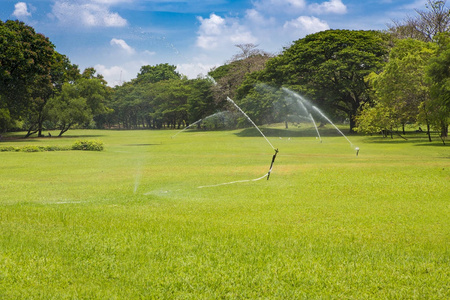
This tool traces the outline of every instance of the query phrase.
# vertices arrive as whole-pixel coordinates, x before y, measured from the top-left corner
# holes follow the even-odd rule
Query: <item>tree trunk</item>
[[[448,136],[448,124],[445,123],[447,122],[442,121],[441,124],[441,135],[443,138],[447,138]]]
[[[63,134],[69,130],[72,124],[68,124],[66,128],[64,125],[63,125],[61,130],[58,136],[61,137],[62,135]]]
[[[441,132],[440,136],[443,143],[445,146],[445,140],[448,136],[448,124],[445,123],[447,122],[441,121]]]
[[[356,127],[356,123],[354,119],[354,115],[351,113],[349,113],[349,118],[350,122],[349,120],[350,126],[350,131],[348,132],[352,133],[356,133],[355,132],[354,128]]]
[[[25,138],[27,138],[33,134],[37,132],[37,130],[34,130],[34,131],[30,129],[25,136]]]
[[[30,126],[26,135],[25,134],[25,138],[27,138],[38,131],[39,130],[35,128],[35,125],[37,124],[34,124]]]
[[[44,135],[42,134],[43,128],[42,122],[40,119],[38,126],[38,137],[43,137]]]

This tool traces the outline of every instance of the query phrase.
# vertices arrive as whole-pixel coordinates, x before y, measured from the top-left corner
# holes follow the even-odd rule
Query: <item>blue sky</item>
[[[235,44],[251,43],[259,45],[258,49],[277,54],[294,41],[308,34],[328,29],[387,29],[386,25],[394,20],[402,20],[408,15],[415,15],[414,9],[424,10],[426,0],[290,0],[92,0],[0,0],[0,17],[2,21],[19,19],[46,36],[54,43],[58,52],[65,55],[82,70],[87,67],[93,67],[102,74],[111,86],[135,78],[141,66],[165,63],[176,65],[179,72],[191,78],[206,74],[212,68],[223,64],[239,51]]]

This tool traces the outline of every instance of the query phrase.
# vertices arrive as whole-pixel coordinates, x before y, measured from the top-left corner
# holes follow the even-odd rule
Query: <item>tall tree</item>
[[[153,103],[157,108],[155,112],[157,116],[162,117],[162,121],[172,128],[180,128],[184,121],[188,119],[187,111],[188,109],[188,100],[190,92],[190,89],[188,85],[188,80],[185,79],[181,80],[166,80],[158,82],[152,85],[153,93]]]
[[[353,131],[355,124],[354,118],[361,105],[369,100],[368,88],[365,78],[369,73],[381,71],[387,57],[387,36],[381,32],[373,31],[328,30],[306,36],[294,42],[289,48],[285,48],[281,55],[270,60],[264,73],[261,78],[265,82],[279,86],[286,85],[308,97],[330,115],[347,117],[350,124],[350,130]]]
[[[69,59],[65,56],[60,54],[55,51],[50,66],[50,74],[43,76],[36,76],[34,85],[31,89],[31,104],[32,104],[28,110],[24,120],[27,125],[27,131],[26,138],[32,134],[37,132],[39,136],[43,136],[42,132],[44,128],[44,123],[48,118],[45,107],[49,99],[61,92],[63,84],[66,82],[73,82],[80,77],[78,66],[70,63]]]
[[[92,112],[87,103],[86,99],[81,96],[77,88],[76,84],[65,83],[62,88],[62,92],[57,96],[50,99],[46,107],[47,112],[52,120],[60,130],[59,136],[61,136],[76,124],[82,124],[88,122],[92,119]]]
[[[209,75],[214,78],[217,84],[213,88],[215,100],[218,105],[226,103],[226,97],[235,98],[237,89],[244,81],[247,75],[251,74],[251,73],[263,70],[267,61],[273,56],[266,52],[257,48],[258,45],[250,44],[237,44],[236,47],[240,49],[240,52],[233,56],[231,60],[226,64],[210,71]]]
[[[14,119],[18,119],[37,107],[40,107],[45,96],[51,88],[51,70],[55,57],[54,45],[46,37],[41,34],[36,33],[32,27],[26,25],[22,22],[9,20],[5,22],[0,21],[0,108],[4,113],[1,115],[8,115]]]
[[[60,136],[71,128],[77,124],[82,125],[92,120],[93,116],[106,113],[110,110],[106,107],[106,103],[109,96],[109,89],[103,79],[92,75],[96,73],[91,71],[90,67],[87,72],[85,71],[81,77],[72,82],[68,81],[63,84],[61,93],[57,94],[49,100],[45,110],[60,129]],[[86,74],[92,74],[87,77]]]
[[[429,112],[428,116],[431,120],[432,125],[440,131],[440,137],[445,145],[445,140],[448,136],[448,129],[450,121],[450,35],[446,33],[438,35],[438,54],[436,57],[432,58],[429,66],[427,70],[431,85],[431,98],[426,107]]]
[[[196,78],[198,79],[189,80],[189,85],[190,89],[189,94],[187,100],[187,123],[192,123],[207,116],[212,114],[216,111],[217,107],[215,104],[211,90],[213,86],[213,82],[208,79]]]
[[[372,121],[377,121],[373,112],[375,108],[384,111],[376,115],[383,118],[390,118],[389,122],[379,119],[380,124],[389,124],[390,128],[384,128],[392,131],[391,127],[398,126],[403,126],[403,133],[405,133],[404,126],[407,123],[415,123],[419,114],[419,110],[425,102],[429,101],[430,95],[430,91],[426,76],[426,69],[430,60],[435,55],[435,45],[432,43],[428,43],[413,39],[396,40],[396,45],[391,49],[388,62],[382,72],[378,74],[372,73],[369,78],[369,81],[374,90],[374,94],[377,105],[369,110],[367,106],[365,107]],[[365,111],[363,110],[360,119],[359,129],[363,128]],[[427,132],[430,139],[429,123],[427,123]]]
[[[141,67],[140,71],[137,76],[138,77],[133,80],[137,83],[154,83],[165,80],[174,79],[180,79],[181,75],[176,71],[176,66],[165,63],[164,64],[160,64],[153,66],[147,65]]]
[[[396,38],[413,38],[427,42],[431,42],[437,34],[449,31],[450,27],[450,9],[446,5],[446,0],[427,0],[425,6],[426,10],[415,9],[417,15],[413,16],[408,16],[404,21],[393,21],[394,25],[389,26],[389,30]]]

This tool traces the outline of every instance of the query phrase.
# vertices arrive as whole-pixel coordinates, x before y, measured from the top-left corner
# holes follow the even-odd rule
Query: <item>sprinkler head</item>
[[[359,152],[359,147],[357,147],[355,148],[356,154],[357,157]]]

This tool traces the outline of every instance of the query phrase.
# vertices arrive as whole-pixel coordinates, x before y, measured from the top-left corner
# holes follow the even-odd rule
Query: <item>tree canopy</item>
[[[438,52],[437,56],[431,58],[430,64],[427,70],[429,79],[431,86],[431,98],[429,102],[428,109],[432,112],[430,115],[430,121],[432,125],[440,130],[442,140],[448,137],[448,128],[450,121],[450,37],[448,33],[439,35],[438,40]]]
[[[384,32],[357,30],[328,30],[308,35],[293,42],[278,55],[273,55],[258,49],[257,45],[246,43],[235,45],[239,50],[228,62],[211,70],[208,78],[189,79],[177,72],[177,66],[166,63],[142,66],[135,79],[113,88],[107,86],[106,80],[91,67],[81,72],[66,56],[56,52],[53,44],[43,35],[35,32],[33,28],[19,21],[0,21],[0,131],[15,129],[27,131],[27,136],[36,133],[41,136],[44,129],[59,129],[61,134],[73,127],[148,128],[180,128],[226,108],[229,96],[258,124],[284,122],[287,129],[292,116],[302,112],[297,100],[283,88],[288,88],[304,97],[335,121],[347,121],[351,129],[371,133],[380,131],[385,132],[410,124],[425,126],[430,141],[431,130],[439,131],[443,141],[447,137],[450,111],[450,41],[450,11],[443,0],[427,0],[425,10],[416,10],[417,15],[396,23]]]
[[[25,117],[30,110],[36,109],[52,90],[52,68],[56,63],[56,53],[54,49],[54,45],[46,37],[41,34],[36,33],[32,27],[26,25],[22,22],[9,20],[5,22],[0,21],[0,109],[2,112],[0,116],[8,116],[12,119],[19,119]],[[4,119],[0,124],[7,125],[8,122]],[[4,130],[7,128],[0,128]]]
[[[365,78],[369,73],[381,71],[388,53],[387,42],[387,36],[379,32],[373,31],[329,30],[309,35],[302,39],[297,40],[280,55],[270,60],[265,71],[260,78],[269,84],[280,86],[288,86],[313,100],[329,114],[338,117],[348,118],[351,131],[355,126],[354,118],[361,105],[369,100]]]
[[[408,16],[404,21],[394,21],[394,25],[389,26],[389,30],[396,38],[412,38],[427,42],[432,42],[439,33],[447,32],[450,28],[450,9],[446,5],[446,0],[427,0],[425,6],[426,10],[422,10],[416,9],[416,16]]]
[[[174,79],[180,79],[181,75],[176,71],[176,66],[166,63],[163,64],[159,64],[154,66],[146,65],[141,67],[140,71],[137,75],[137,78],[134,80],[138,83],[154,83],[165,80]]]
[[[435,48],[432,44],[413,39],[405,39],[396,41],[395,46],[391,49],[388,62],[381,73],[371,73],[368,79],[373,89],[375,107],[380,110],[374,118],[374,108],[363,110],[358,118],[359,123],[358,130],[371,133],[383,130],[388,130],[392,132],[393,128],[403,126],[407,123],[413,123],[418,121],[419,110],[422,105],[428,101],[430,97],[429,88],[426,77],[426,69],[432,56],[434,55]],[[370,120],[371,126],[367,125]]]
[[[165,127],[178,128],[182,126],[186,126],[195,121],[215,112],[217,107],[212,96],[211,88],[213,84],[212,80],[199,78],[190,80],[181,76],[175,71],[176,67],[166,64],[142,67],[136,79],[119,87],[116,87],[109,105],[114,111],[111,115],[107,117],[109,125],[115,123],[125,128],[136,128],[140,127],[157,129]]]

